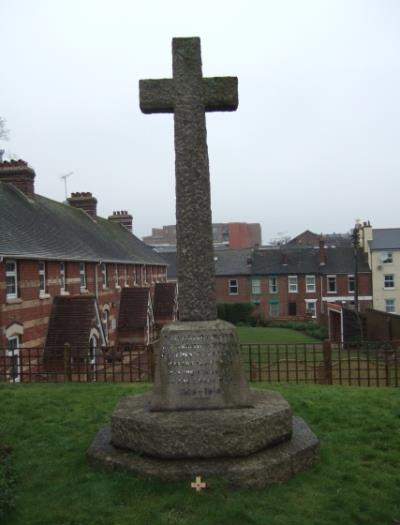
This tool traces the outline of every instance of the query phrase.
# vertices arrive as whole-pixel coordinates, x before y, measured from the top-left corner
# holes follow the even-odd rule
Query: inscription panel
[[[163,330],[156,360],[156,368],[155,385],[153,395],[152,409],[208,408],[236,406],[238,398],[243,390],[244,384],[240,362],[240,353],[236,330],[231,324],[219,321],[190,323],[190,330],[181,328],[189,323],[178,323],[169,327],[167,331]],[[193,325],[201,325],[201,330],[193,328]]]

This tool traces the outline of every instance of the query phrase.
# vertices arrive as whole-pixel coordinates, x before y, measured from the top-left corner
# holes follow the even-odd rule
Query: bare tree
[[[7,140],[8,138],[8,131],[6,128],[6,122],[1,116],[0,118],[0,140]]]

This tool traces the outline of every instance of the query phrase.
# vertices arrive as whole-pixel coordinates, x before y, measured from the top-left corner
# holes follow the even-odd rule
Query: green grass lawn
[[[320,342],[320,340],[312,338],[300,331],[283,328],[265,327],[250,327],[245,326],[241,327],[238,327],[239,338],[242,343],[297,343]]]
[[[147,385],[117,384],[47,384],[0,386],[1,417],[0,422],[0,438],[13,448],[13,464],[16,481],[16,509],[7,516],[3,523],[27,525],[137,525],[240,525],[248,524],[271,525],[391,525],[400,515],[400,389],[388,389],[281,385],[272,387],[287,398],[296,414],[304,417],[321,441],[321,463],[314,470],[298,475],[287,483],[264,490],[229,490],[222,482],[199,494],[190,489],[189,482],[165,484],[145,481],[120,473],[104,473],[93,470],[85,461],[85,451],[99,427],[108,421],[116,403],[121,396],[148,390]]]

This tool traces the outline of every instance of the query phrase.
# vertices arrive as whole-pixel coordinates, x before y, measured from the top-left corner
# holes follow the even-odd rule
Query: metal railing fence
[[[334,384],[360,386],[400,386],[400,341],[349,343],[332,343],[326,341],[319,343],[241,343],[240,347],[242,362],[246,377],[250,383],[257,382],[311,384]],[[9,350],[0,347],[0,382],[15,383],[50,382],[152,382],[154,375],[154,359],[153,345],[126,345],[96,348],[74,348],[67,344],[62,347],[46,348],[16,348]]]

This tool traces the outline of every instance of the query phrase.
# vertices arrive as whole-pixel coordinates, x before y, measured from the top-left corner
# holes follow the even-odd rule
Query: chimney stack
[[[18,160],[4,161],[0,161],[0,181],[11,184],[26,194],[34,194],[34,185],[35,171],[24,161],[20,159]]]
[[[119,211],[113,211],[113,214],[108,217],[108,220],[119,223],[132,233],[133,223],[133,217],[126,210],[123,210]]]
[[[319,241],[319,263],[321,266],[326,264],[326,257],[325,246],[325,242],[323,238],[320,238]]]
[[[87,213],[87,214],[93,218],[96,218],[97,214],[97,199],[91,195],[93,194],[89,192],[74,192],[76,193],[71,193],[71,197],[67,199],[68,203],[73,207],[81,209]]]

